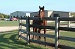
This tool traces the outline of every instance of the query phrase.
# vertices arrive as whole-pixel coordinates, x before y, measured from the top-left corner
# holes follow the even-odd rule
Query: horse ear
[[[40,9],[40,6],[39,7]]]
[[[44,10],[44,5],[43,8]]]

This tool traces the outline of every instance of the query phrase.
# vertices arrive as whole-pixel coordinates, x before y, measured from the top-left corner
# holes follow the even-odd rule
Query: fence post
[[[19,28],[18,33],[18,39],[20,39],[20,33],[19,35],[20,31],[20,17],[18,21],[19,21],[19,26],[18,30]]]
[[[59,29],[60,25],[60,21],[58,19],[58,39],[59,41],[60,34],[59,30],[60,31]]]
[[[56,14],[54,15],[55,19],[55,49],[58,49],[58,32],[59,34],[58,29],[58,25],[59,27],[58,20],[59,22],[58,18],[59,20],[58,14]]]
[[[27,29],[26,27],[27,32],[27,36],[28,40],[29,41],[27,41],[29,45],[30,43],[30,26],[29,17],[26,17],[26,21]]]
[[[70,27],[70,21],[68,21],[68,27]]]
[[[23,17],[20,17],[18,21],[19,21],[19,25],[18,37],[19,41],[21,38],[20,39],[21,34],[20,29],[22,29],[22,25],[21,27],[20,23],[22,23],[22,19],[21,18]]]
[[[60,31],[59,33],[60,29],[59,31],[60,24],[60,20],[58,18],[58,41],[60,38]],[[60,16],[61,15],[56,16],[59,18]]]

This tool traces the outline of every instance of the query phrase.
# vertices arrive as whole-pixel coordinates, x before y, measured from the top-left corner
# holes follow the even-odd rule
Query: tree
[[[70,13],[70,17],[71,16],[75,17],[75,12],[71,12],[73,13]]]
[[[8,15],[1,13],[0,14],[0,18],[9,18],[9,15]]]
[[[4,18],[4,16],[2,15],[0,15],[0,18]]]

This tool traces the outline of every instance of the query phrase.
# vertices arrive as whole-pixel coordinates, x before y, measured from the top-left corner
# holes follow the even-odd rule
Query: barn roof
[[[22,12],[22,13],[32,13],[32,11],[16,11],[12,13],[15,13],[15,12]],[[11,13],[11,14],[13,14]]]
[[[28,13],[32,13],[32,11],[20,11],[18,12]]]

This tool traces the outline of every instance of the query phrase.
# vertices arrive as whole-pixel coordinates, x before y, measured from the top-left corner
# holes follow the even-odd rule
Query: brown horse
[[[46,20],[42,20],[43,16],[44,18],[45,16],[44,6],[42,7],[39,6],[40,11],[39,9],[39,15],[41,19],[41,24],[42,26],[46,26],[47,25],[47,21]],[[46,29],[44,29],[44,34],[46,34]],[[38,31],[40,34],[41,29],[39,29]],[[46,40],[45,36],[44,39]],[[40,39],[40,36],[39,37]]]
[[[34,20],[33,23],[34,24],[37,26],[37,25],[46,26],[47,22],[46,20],[42,20],[43,16],[44,18],[45,16],[44,6],[42,7],[39,6],[39,12],[38,16],[33,16],[36,17],[40,17],[42,19],[40,20]],[[33,31],[36,32],[41,33],[41,29],[39,28],[33,28]],[[46,29],[44,29],[44,35],[46,33]],[[44,38],[46,42],[46,38],[44,36]],[[39,38],[40,40],[40,35]],[[37,29],[38,29],[38,30],[37,31]],[[33,37],[34,39],[34,36]]]

